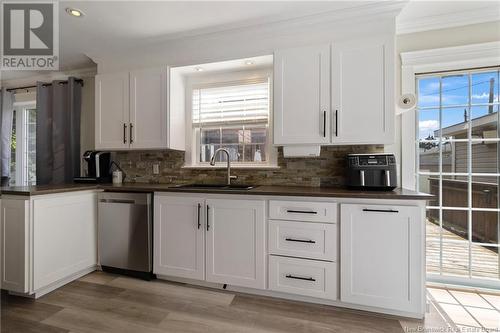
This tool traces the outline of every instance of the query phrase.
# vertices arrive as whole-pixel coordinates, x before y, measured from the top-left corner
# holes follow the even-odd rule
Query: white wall
[[[346,15],[341,17],[312,19],[298,22],[288,22],[235,30],[180,39],[163,41],[159,40],[155,45],[136,47],[119,54],[111,54],[91,55],[92,59],[98,64],[98,72],[102,73],[164,65],[177,66],[183,66],[215,62],[273,54],[276,49],[312,44],[325,43],[355,38],[366,38],[371,35],[395,34],[395,17],[396,13],[392,7],[391,12],[373,13],[366,17],[357,18]]]

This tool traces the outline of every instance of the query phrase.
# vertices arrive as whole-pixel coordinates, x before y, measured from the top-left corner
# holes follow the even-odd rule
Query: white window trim
[[[279,168],[277,162],[278,153],[277,148],[273,144],[273,94],[272,89],[273,85],[272,80],[272,68],[260,68],[262,69],[251,70],[216,73],[208,73],[200,75],[192,76],[186,78],[186,97],[185,101],[186,111],[186,140],[185,163],[184,168],[206,169],[221,168],[226,168],[226,162],[218,163],[214,166],[198,162],[199,151],[199,147],[195,147],[195,143],[200,141],[196,138],[197,132],[193,131],[192,122],[192,90],[202,87],[218,86],[222,83],[228,82],[243,83],[253,83],[257,80],[265,79],[269,81],[270,89],[269,113],[267,145],[269,149],[269,157],[266,163],[253,164],[251,163],[232,163],[231,167],[237,169],[274,169]]]
[[[25,156],[26,156],[25,134],[26,114],[23,110],[30,109],[36,109],[36,101],[24,101],[20,102],[14,102],[13,106],[16,113],[16,159],[15,182],[16,185],[25,186],[27,182],[26,176],[24,171],[27,168]],[[22,141],[18,140],[22,138]]]
[[[450,71],[474,68],[496,66],[500,65],[500,42],[490,42],[488,43],[474,44],[462,46],[409,52],[405,52],[401,53],[401,94],[416,94],[416,75],[420,73]],[[416,147],[415,143],[416,137],[416,112],[414,108],[400,113],[401,115],[401,163],[402,187],[407,189],[416,190],[417,186],[416,179]]]

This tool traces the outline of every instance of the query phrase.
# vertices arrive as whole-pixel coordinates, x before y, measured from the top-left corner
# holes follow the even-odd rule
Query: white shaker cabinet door
[[[206,211],[207,215],[206,222],[206,281],[211,282],[228,284],[259,289],[266,289],[266,277],[265,242],[266,238],[265,229],[265,200],[209,199],[206,202]]]
[[[394,142],[394,122],[395,112],[394,89],[394,37],[383,37],[332,44],[332,144],[378,144]]]
[[[70,193],[51,197],[39,196],[32,200],[33,232],[33,288],[34,292],[79,272],[97,266],[97,195],[94,191],[85,193]]]
[[[2,247],[1,251],[2,255],[2,264],[1,271],[2,275],[1,284],[2,289],[21,293],[25,293],[29,291],[29,278],[30,274],[29,259],[30,253],[29,224],[29,200],[15,199],[2,199],[1,204],[1,233],[2,237],[1,241]]]
[[[154,262],[153,269],[155,274],[203,280],[205,267],[204,262],[204,241],[205,225],[204,220],[204,198],[178,197],[155,194],[154,203]]]
[[[424,264],[425,260],[424,249],[425,244],[422,211],[420,207],[412,206],[341,204],[341,301],[349,303],[423,314],[424,298]]]
[[[129,137],[130,147],[134,149],[140,149],[167,148],[167,82],[167,75],[166,68],[161,67],[130,72],[130,112]]]
[[[330,142],[329,128],[330,108],[330,44],[325,44],[290,49],[276,50],[274,56],[274,141],[275,145],[298,144],[325,144]]]
[[[96,76],[95,81],[95,145],[96,149],[125,149],[129,148],[130,131],[129,126],[129,72],[121,72],[110,74],[101,74]]]

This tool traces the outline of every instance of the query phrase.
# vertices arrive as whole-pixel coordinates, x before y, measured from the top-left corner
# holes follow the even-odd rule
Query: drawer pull
[[[363,209],[364,212],[375,212],[392,213],[399,213],[399,211],[397,210],[389,209],[385,210],[381,209]]]
[[[312,281],[313,282],[317,280],[311,277],[304,277],[296,276],[289,274],[288,274],[284,277],[291,279],[295,279],[308,281]]]
[[[313,244],[317,242],[313,240],[307,240],[297,239],[289,238],[285,238],[286,241],[294,242],[309,243]]]
[[[315,211],[311,211],[295,210],[288,210],[285,212],[289,213],[293,213],[310,214],[317,214],[317,212]]]

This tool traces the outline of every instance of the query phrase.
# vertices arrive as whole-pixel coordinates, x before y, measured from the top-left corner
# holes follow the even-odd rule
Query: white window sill
[[[275,165],[243,165],[231,164],[231,169],[249,169],[270,170],[279,170],[280,168],[279,166]],[[205,169],[203,170],[212,169],[225,169],[228,167],[225,165],[218,165],[214,166],[206,165],[185,165],[181,168],[186,169]]]

